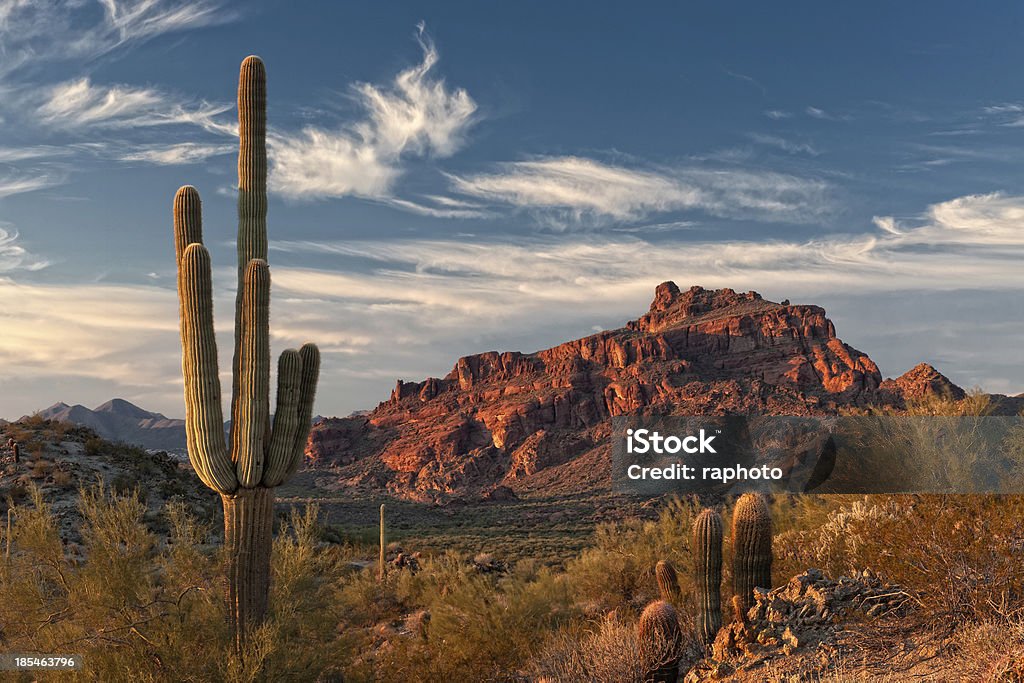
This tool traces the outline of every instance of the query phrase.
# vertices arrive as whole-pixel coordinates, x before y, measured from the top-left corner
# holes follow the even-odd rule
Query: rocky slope
[[[310,464],[323,470],[317,484],[331,488],[386,488],[391,494],[418,500],[439,500],[451,495],[494,495],[488,490],[567,492],[607,486],[610,418],[620,415],[829,414],[848,406],[885,405],[900,408],[906,400],[936,391],[959,396],[963,391],[925,363],[896,380],[884,380],[873,360],[841,341],[822,307],[769,302],[756,293],[693,287],[684,292],[668,281],[658,286],[648,313],[619,329],[606,331],[531,354],[490,352],[460,358],[447,376],[411,383],[399,380],[390,398],[367,415],[325,420],[315,427],[306,450]]]
[[[69,423],[90,428],[103,438],[111,441],[128,443],[152,450],[160,450],[182,454],[186,452],[185,420],[168,418],[161,414],[147,411],[125,400],[116,398],[93,409],[80,405],[70,406],[61,402],[41,411],[38,416],[45,419]]]
[[[79,505],[81,489],[101,484],[107,491],[126,495],[137,489],[146,507],[145,524],[160,536],[167,533],[167,519],[164,513],[167,503],[180,503],[196,517],[209,522],[216,532],[220,508],[218,496],[203,486],[187,464],[160,452],[148,452],[138,447],[102,440],[91,428],[35,417],[0,426],[0,513],[12,502],[17,506],[31,505],[30,488],[38,487],[43,500],[52,510],[58,522],[60,535],[64,541],[78,543],[81,539],[82,517]],[[19,444],[20,458],[16,463],[12,451],[7,448],[8,438]]]

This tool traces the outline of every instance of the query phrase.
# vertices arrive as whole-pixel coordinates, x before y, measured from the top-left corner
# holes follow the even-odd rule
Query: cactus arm
[[[243,295],[246,268],[253,259],[267,260],[267,232],[266,221],[267,207],[266,184],[267,173],[266,150],[266,73],[264,63],[257,56],[248,56],[241,64],[239,75],[238,98],[239,131],[238,182],[238,233],[237,242],[238,264],[238,286],[236,294],[235,338],[233,362],[232,417],[232,444],[236,444],[240,438],[238,407],[240,391],[243,337],[242,338]]]
[[[239,422],[236,432],[238,439],[233,448],[239,482],[242,487],[251,488],[259,484],[263,476],[269,416],[269,381],[270,375],[269,314],[270,276],[268,264],[261,260],[252,260],[246,269],[243,293],[241,372],[237,410]]]
[[[262,486],[271,487],[279,485],[284,479],[292,461],[296,436],[299,429],[298,410],[302,373],[302,361],[300,353],[294,349],[288,349],[279,356],[277,400],[272,434],[262,481]]]
[[[202,224],[201,201],[200,195],[194,187],[186,185],[181,187],[175,194],[173,206],[176,265],[179,269],[185,249],[191,244],[195,243],[202,244]]]
[[[223,494],[230,494],[237,489],[238,481],[225,444],[213,316],[211,267],[209,253],[202,244],[192,243],[183,251],[180,265],[179,280],[186,414],[186,427],[189,457],[198,475],[209,487]]]
[[[284,481],[292,476],[302,463],[305,456],[305,449],[312,423],[312,414],[319,374],[320,362],[320,353],[316,344],[308,343],[302,346],[300,350],[302,361],[302,377],[299,396],[298,411],[298,429],[295,436],[292,460],[284,477]]]

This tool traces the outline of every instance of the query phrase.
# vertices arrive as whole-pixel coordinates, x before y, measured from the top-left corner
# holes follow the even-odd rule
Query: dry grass
[[[651,671],[665,662],[681,660],[680,665],[684,672],[695,651],[693,631],[686,632],[686,644],[668,649],[663,639],[644,640],[639,638],[635,624],[622,619],[614,613],[607,617],[588,624],[561,631],[551,638],[546,648],[533,663],[530,672],[537,680],[557,681],[563,683],[644,683]]]

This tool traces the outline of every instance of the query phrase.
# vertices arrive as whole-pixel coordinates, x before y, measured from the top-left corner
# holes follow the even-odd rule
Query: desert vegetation
[[[610,524],[596,528],[588,548],[554,569],[529,559],[507,564],[450,552],[422,554],[414,567],[389,566],[382,580],[378,575],[376,538],[360,543],[327,541],[315,506],[276,512],[267,618],[236,654],[222,594],[225,550],[216,543],[216,530],[176,503],[164,508],[169,533],[165,538],[146,528],[140,496],[95,487],[81,491],[82,547],[73,551],[62,541],[51,509],[31,485],[26,499],[13,507],[9,554],[0,568],[0,643],[6,651],[74,652],[84,657],[86,678],[100,680],[347,680],[640,681],[667,661],[684,671],[711,653],[700,646],[702,551],[694,543],[702,507],[692,499],[667,501],[656,520]],[[781,585],[813,566],[829,577],[858,576],[865,570],[904,593],[898,613],[852,616],[824,662],[812,649],[766,660],[748,680],[788,680],[795,668],[820,680],[845,680],[884,675],[898,681],[901,667],[939,679],[958,671],[976,672],[976,680],[1018,680],[1024,648],[1024,579],[1019,570],[1024,548],[1024,498],[988,496],[774,497],[773,583]],[[675,566],[676,602],[663,601],[656,570],[660,560]],[[735,576],[732,562],[721,563],[723,602],[729,604]],[[641,615],[652,604],[662,606],[646,619],[646,630],[679,627],[665,638],[646,637]],[[724,557],[735,556],[732,534],[724,536]],[[717,507],[722,518],[733,519],[733,503]]]

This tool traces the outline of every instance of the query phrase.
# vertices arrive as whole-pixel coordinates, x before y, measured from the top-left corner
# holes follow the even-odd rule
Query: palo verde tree
[[[263,620],[267,607],[272,539],[273,489],[291,476],[300,465],[309,432],[320,361],[317,346],[309,344],[282,352],[278,364],[276,409],[271,429],[269,395],[270,373],[269,317],[270,275],[267,262],[266,195],[266,81],[264,64],[252,55],[241,63],[238,92],[240,150],[238,160],[238,285],[236,303],[230,442],[225,439],[214,325],[210,253],[203,244],[200,194],[191,186],[180,187],[174,199],[174,230],[177,267],[188,451],[192,465],[203,483],[221,495],[224,510],[227,559],[228,607],[237,650],[241,652],[249,629]]]

